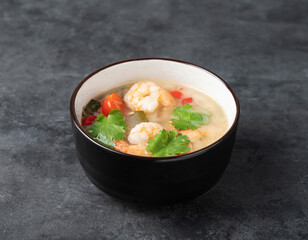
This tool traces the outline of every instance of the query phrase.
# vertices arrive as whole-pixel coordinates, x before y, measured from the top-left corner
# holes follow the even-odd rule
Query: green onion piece
[[[126,122],[127,122],[129,127],[128,128],[132,127],[130,126],[135,126],[140,123],[143,122],[149,122],[149,121],[146,116],[146,114],[142,111],[136,111],[138,112],[134,112],[133,114],[126,117]]]
[[[137,111],[133,116],[135,117],[136,121],[141,122],[149,122],[148,118],[147,118],[145,113],[142,111]]]

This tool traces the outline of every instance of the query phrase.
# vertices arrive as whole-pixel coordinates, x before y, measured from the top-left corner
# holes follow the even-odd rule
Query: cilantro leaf
[[[182,135],[181,133],[177,135],[176,136],[177,132],[173,130],[169,131],[169,132],[164,129],[159,131],[159,133],[155,135],[153,139],[149,140],[146,149],[147,151],[152,153],[154,157],[176,156],[177,155],[188,152],[191,148],[187,146],[190,142],[190,141],[186,135]]]
[[[106,117],[102,114],[98,115],[95,122],[92,127],[90,127],[88,131],[89,135],[104,145],[108,147],[114,148],[115,144],[112,140],[123,140],[125,135],[124,136],[126,126],[128,125],[124,122],[125,119],[123,115],[117,110],[112,109],[107,117]]]
[[[192,106],[189,104],[185,104],[174,109],[173,112],[175,118],[171,119],[172,123],[172,124],[176,129],[183,130],[190,129],[194,130],[195,129],[199,126],[208,124],[210,115],[212,114],[208,111],[204,110],[197,112],[192,110]]]

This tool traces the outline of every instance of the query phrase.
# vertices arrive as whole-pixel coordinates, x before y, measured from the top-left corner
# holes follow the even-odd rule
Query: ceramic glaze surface
[[[107,91],[115,87],[128,82],[142,80],[149,78],[176,81],[180,84],[186,85],[197,88],[203,91],[211,97],[221,105],[225,112],[229,123],[229,128],[233,124],[236,114],[236,105],[232,95],[222,81],[216,76],[210,72],[201,68],[189,64],[173,61],[153,59],[155,60],[143,60],[126,62],[109,67],[99,71],[87,80],[77,94],[75,104],[75,109],[78,120],[81,118],[82,107],[94,96],[99,95],[102,91]]]

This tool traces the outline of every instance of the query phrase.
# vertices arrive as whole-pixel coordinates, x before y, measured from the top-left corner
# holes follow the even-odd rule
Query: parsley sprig
[[[211,113],[207,111],[199,112],[194,111],[192,110],[192,106],[189,104],[185,104],[174,109],[173,112],[175,118],[171,119],[172,123],[172,124],[176,129],[183,130],[190,129],[194,130],[195,129],[201,125],[205,125],[208,124]]]
[[[90,136],[100,142],[104,145],[108,147],[114,148],[115,144],[113,140],[123,140],[125,135],[125,130],[127,126],[127,125],[124,121],[125,119],[123,115],[117,110],[112,109],[107,117],[106,117],[102,114],[98,115],[95,122],[92,127],[90,127],[88,132]]]
[[[148,141],[148,144],[146,148],[147,151],[152,153],[154,157],[176,156],[177,155],[188,152],[191,149],[188,145],[190,142],[187,136],[186,135],[182,135],[181,133],[177,135],[176,131],[172,130],[168,132],[167,130],[163,129],[157,134],[156,134],[154,138]]]

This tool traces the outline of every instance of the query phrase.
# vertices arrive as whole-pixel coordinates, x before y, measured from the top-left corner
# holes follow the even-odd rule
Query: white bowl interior
[[[235,120],[237,111],[235,99],[232,94],[223,82],[218,77],[202,68],[192,65],[168,60],[152,59],[150,60],[138,60],[121,63],[104,69],[91,76],[81,87],[76,95],[75,104],[75,110],[78,121],[81,121],[82,110],[83,106],[89,102],[92,98],[97,96],[104,92],[127,82],[151,78],[152,79],[163,79],[177,81],[181,84],[197,88],[203,91],[217,102],[223,109],[227,117],[229,129]]]

